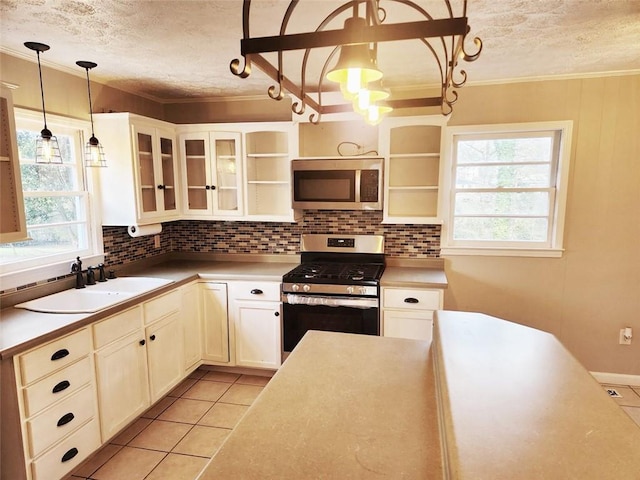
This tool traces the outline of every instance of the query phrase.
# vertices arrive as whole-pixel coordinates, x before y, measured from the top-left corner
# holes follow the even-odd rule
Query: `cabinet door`
[[[236,364],[240,366],[263,368],[278,368],[281,363],[281,304],[277,302],[261,302],[236,300],[233,306],[233,318],[235,333],[235,356]]]
[[[230,359],[229,350],[229,338],[227,304],[227,292],[225,284],[209,283],[200,283],[202,298],[202,302],[203,352],[203,359],[221,363],[229,363]]]
[[[384,310],[383,311],[383,336],[388,337],[405,338],[419,340],[431,341],[432,337],[432,323],[433,311],[428,310],[422,311]]]
[[[148,385],[146,343],[142,331],[137,331],[95,353],[95,360],[102,441],[105,442],[113,436],[148,408],[150,403]]]
[[[151,402],[154,403],[171,390],[182,378],[183,371],[182,344],[182,334],[179,313],[175,312],[145,328],[147,346],[148,367]]]
[[[211,193],[211,159],[209,143],[209,137],[207,133],[189,133],[180,136],[180,146],[181,150],[183,191],[183,205],[184,213],[192,218],[209,217],[213,214],[213,199]]]
[[[138,193],[137,197],[139,213],[141,218],[147,218],[155,216],[159,211],[161,207],[157,193],[157,188],[159,175],[156,171],[154,158],[156,149],[156,133],[154,128],[133,125],[133,131],[137,172],[137,183]]]
[[[2,215],[0,215],[0,243],[19,241],[27,238],[26,224],[18,153],[17,148],[16,132],[12,99],[10,89],[1,86],[0,93],[0,199],[2,206]]]
[[[198,283],[186,286],[182,289],[181,304],[181,309],[180,313],[181,317],[183,333],[183,358],[185,371],[190,369],[198,363],[202,357],[201,348],[201,325],[200,302],[200,297]]]
[[[159,178],[155,188],[159,191],[159,198],[165,218],[169,218],[173,215],[178,215],[178,199],[176,178],[177,164],[177,156],[175,150],[175,141],[173,133],[168,131],[158,130],[157,140],[158,139],[157,150],[159,153],[157,173]]]
[[[209,135],[213,159],[213,184],[211,188],[214,200],[213,204],[214,214],[224,216],[238,216],[243,215],[241,184],[242,173],[241,160],[241,133],[225,132],[214,132]]]

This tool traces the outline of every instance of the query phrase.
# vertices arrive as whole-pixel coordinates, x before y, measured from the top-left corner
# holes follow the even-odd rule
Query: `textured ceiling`
[[[90,72],[92,80],[161,101],[263,94],[273,82],[256,69],[246,80],[233,76],[229,69],[230,60],[239,57],[242,32],[242,1],[236,0],[0,0],[0,48],[6,53],[35,61],[35,54],[23,46],[24,41],[38,41],[52,46],[40,56],[44,65],[84,75],[84,71],[75,65],[76,60],[95,61],[99,66]],[[640,0],[469,0],[467,13],[472,37],[480,37],[485,45],[480,58],[474,63],[462,63],[470,83],[554,76],[640,70]],[[380,43],[378,61],[390,88],[439,83],[435,67],[425,48],[416,41]],[[277,35],[288,0],[253,0],[251,26],[251,36]],[[292,21],[293,31],[312,31],[330,11],[345,2],[330,0],[301,0]],[[387,7],[387,23],[421,19],[409,16],[403,6],[382,0],[381,6]],[[443,0],[414,0],[437,18],[443,16]],[[317,73],[330,50],[316,50],[310,61],[310,70]],[[297,78],[296,53],[285,57],[285,73]],[[452,0],[455,15],[460,16],[462,0]],[[468,41],[467,51],[473,52],[476,48]],[[331,28],[342,28],[342,18]]]

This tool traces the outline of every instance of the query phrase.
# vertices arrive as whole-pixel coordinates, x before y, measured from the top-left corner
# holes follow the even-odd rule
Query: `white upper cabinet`
[[[179,219],[179,203],[178,160],[175,136],[175,128],[172,124],[127,113],[106,113],[94,115],[95,128],[96,134],[105,148],[107,167],[100,169],[97,175],[102,203],[102,225],[124,225],[157,223]]]
[[[440,156],[442,131],[449,118],[439,115],[435,116],[396,117],[386,119],[381,123],[379,131],[379,142],[381,153],[385,159],[385,177],[383,223],[432,224],[442,224],[438,202],[438,193],[441,175],[441,160]]]
[[[15,122],[11,91],[5,87],[0,87],[0,199],[2,206],[2,215],[0,215],[0,243],[5,243],[19,241],[27,239],[26,223],[23,199],[19,160],[17,146]]]

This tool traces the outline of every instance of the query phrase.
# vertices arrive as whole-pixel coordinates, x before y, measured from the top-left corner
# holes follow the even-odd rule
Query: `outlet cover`
[[[624,328],[620,330],[619,337],[619,344],[622,345],[631,345],[632,337],[626,338],[625,335],[625,330]]]

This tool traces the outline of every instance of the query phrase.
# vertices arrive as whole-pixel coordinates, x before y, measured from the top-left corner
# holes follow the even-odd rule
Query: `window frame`
[[[564,250],[564,229],[571,157],[573,121],[558,121],[460,126],[445,127],[444,135],[442,184],[439,198],[443,223],[441,235],[441,256],[467,255],[496,256],[547,257],[560,258]],[[455,184],[457,164],[456,157],[456,140],[462,137],[475,138],[485,136],[493,136],[502,133],[507,137],[531,134],[538,132],[556,132],[559,136],[557,148],[557,162],[552,163],[552,176],[555,176],[555,186],[535,189],[550,191],[549,226],[547,242],[502,242],[477,240],[469,241],[453,239],[453,228],[455,216]]]
[[[77,154],[76,173],[81,189],[74,191],[81,195],[77,197],[83,200],[86,218],[87,248],[57,255],[48,256],[31,262],[25,267],[24,262],[19,265],[14,264],[0,265],[0,290],[6,290],[35,283],[45,283],[49,279],[53,279],[70,274],[70,266],[77,255],[88,265],[104,262],[104,250],[102,232],[97,204],[94,194],[96,182],[94,176],[99,173],[85,167],[83,157],[85,140],[90,137],[90,122],[47,113],[47,125],[55,134],[56,130],[74,130],[74,141]],[[38,132],[42,127],[42,113],[20,108],[14,108],[16,130],[22,130],[28,125],[30,129],[35,128]],[[37,191],[33,196],[39,196]]]

